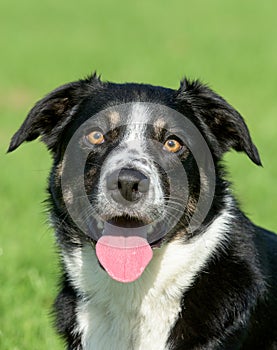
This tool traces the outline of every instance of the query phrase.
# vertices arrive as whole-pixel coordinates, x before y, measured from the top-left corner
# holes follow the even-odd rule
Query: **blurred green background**
[[[0,280],[0,350],[62,349],[62,345],[53,331],[50,314],[51,304],[56,293],[57,273],[58,269],[53,234],[48,224],[44,207],[41,203],[45,197],[45,187],[50,164],[50,157],[41,143],[26,144],[13,154],[5,155],[11,136],[21,124],[28,111],[37,100],[56,86],[85,76],[95,70],[102,75],[102,79],[119,82],[132,81],[143,82],[177,88],[180,80],[185,75],[191,78],[199,78],[206,82],[239,110],[246,120],[254,140],[260,152],[264,168],[255,167],[245,155],[232,152],[225,157],[230,174],[230,179],[235,183],[234,190],[247,214],[258,224],[276,231],[277,167],[275,157],[277,150],[276,135],[277,93],[277,28],[276,24],[277,2],[272,0],[231,1],[213,0],[186,1],[180,0],[89,1],[47,0],[40,2],[32,0],[18,1],[2,0],[0,4],[0,35],[1,39],[0,68],[0,112],[1,124],[0,137],[1,165]]]

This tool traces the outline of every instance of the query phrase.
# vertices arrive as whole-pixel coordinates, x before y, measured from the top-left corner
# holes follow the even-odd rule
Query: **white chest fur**
[[[212,224],[204,234],[189,243],[185,244],[180,241],[175,241],[160,249],[155,249],[153,259],[141,277],[135,282],[128,284],[119,283],[111,279],[99,266],[94,250],[89,245],[75,251],[70,255],[64,252],[65,263],[73,284],[81,295],[87,295],[79,300],[77,310],[78,332],[82,334],[82,345],[84,350],[143,350],[147,349],[166,350],[169,333],[177,319],[180,309],[180,304],[183,293],[192,283],[196,275],[200,271],[219,245],[224,244],[226,237],[227,226],[230,221],[230,214],[225,210]]]

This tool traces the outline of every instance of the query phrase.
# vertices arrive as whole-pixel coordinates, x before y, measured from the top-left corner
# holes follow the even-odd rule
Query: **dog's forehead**
[[[153,119],[153,108],[150,108],[150,106],[144,103],[135,102],[137,103],[129,103],[117,105],[109,108],[105,113],[107,118],[110,125],[116,127],[123,125],[139,125],[151,123]]]
[[[154,135],[159,139],[159,135],[163,135],[165,131],[172,132],[185,130],[184,117],[181,113],[167,106],[151,102],[127,102],[129,103],[112,104],[108,106],[95,113],[92,109],[80,110],[76,119],[76,121],[79,125],[80,135],[94,128],[99,128],[106,133],[120,128],[120,133],[123,138],[128,138],[139,139],[150,136],[149,134]]]
[[[100,121],[104,119],[107,123],[111,129],[119,127],[125,125],[129,127],[129,131],[133,128],[138,129],[140,126],[142,130],[147,125],[152,125],[157,134],[161,129],[165,128],[169,125],[169,121],[173,119],[169,114],[166,106],[160,106],[153,103],[136,102],[132,103],[128,103],[113,106],[101,112],[99,118],[97,115],[96,118]]]

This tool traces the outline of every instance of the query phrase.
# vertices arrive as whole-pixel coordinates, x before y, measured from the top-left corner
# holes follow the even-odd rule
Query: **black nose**
[[[149,189],[149,182],[150,184],[149,178],[139,171],[135,169],[129,168],[122,168],[119,173],[117,172],[112,174],[108,176],[107,181],[107,188],[110,190],[114,190],[118,189],[121,195],[125,200],[133,202],[137,201],[141,198],[143,194],[147,193]],[[118,199],[115,193],[114,199],[118,200]]]

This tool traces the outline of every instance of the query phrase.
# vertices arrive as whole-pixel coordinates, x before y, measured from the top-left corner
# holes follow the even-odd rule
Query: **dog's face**
[[[214,207],[213,196],[220,190],[217,179],[218,175],[213,164],[218,162],[224,152],[231,148],[245,152],[256,164],[260,164],[258,153],[252,142],[247,128],[241,116],[225,101],[209,89],[197,82],[191,83],[184,81],[179,90],[174,90],[144,85],[130,84],[119,85],[102,82],[94,75],[89,79],[66,85],[54,91],[37,103],[22,126],[12,139],[9,151],[15,150],[23,141],[31,141],[40,135],[54,156],[54,163],[49,187],[53,209],[53,219],[58,222],[58,227],[67,226],[60,234],[59,240],[62,244],[90,239],[98,245],[98,257],[109,273],[111,269],[108,254],[115,254],[114,248],[137,248],[129,251],[134,255],[139,249],[144,252],[138,257],[143,260],[146,254],[151,259],[149,248],[157,247],[181,235],[186,239],[194,235],[202,223],[208,220],[210,211],[219,209]],[[117,278],[122,281],[130,281],[140,275],[136,272],[128,279]],[[138,267],[140,274],[148,263],[144,262]],[[112,271],[111,276],[116,278],[117,271]],[[107,252],[107,246],[112,246],[112,252]],[[190,227],[192,218],[194,218],[194,228]],[[217,200],[217,206],[222,205]]]
[[[70,128],[70,135],[64,135],[63,139],[71,141],[62,146],[65,150],[59,159],[55,174],[56,182],[62,184],[64,194],[61,198],[61,203],[72,209],[72,214],[78,208],[77,212],[86,228],[87,233],[97,240],[103,233],[104,225],[108,229],[107,223],[120,228],[120,233],[124,227],[129,232],[131,228],[144,235],[151,244],[157,244],[163,236],[171,219],[181,218],[185,219],[185,212],[179,208],[192,208],[198,194],[195,190],[191,191],[189,199],[191,205],[185,205],[185,200],[189,193],[188,186],[184,186],[185,179],[182,173],[194,174],[190,181],[190,186],[199,187],[199,176],[197,166],[189,146],[190,139],[188,130],[184,133],[184,118],[169,108],[152,103],[140,102],[133,102],[111,106],[95,114],[92,106],[85,106],[80,112],[81,116],[84,109],[90,117],[84,122]],[[85,197],[89,200],[82,206],[81,200]],[[82,187],[81,180],[82,176],[84,183]],[[57,193],[56,187],[52,192]]]

